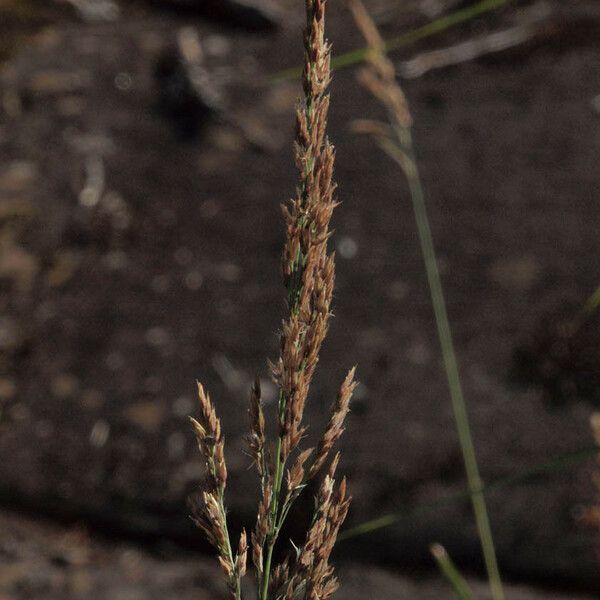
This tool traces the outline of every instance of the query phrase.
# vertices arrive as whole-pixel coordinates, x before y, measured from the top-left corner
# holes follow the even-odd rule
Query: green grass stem
[[[444,548],[439,544],[433,544],[431,547],[431,552],[441,572],[451,585],[458,599],[459,600],[474,600],[473,594],[469,585],[457,568]]]
[[[476,523],[493,600],[504,600],[504,596],[485,499],[481,490],[483,486],[480,476],[454,347],[441,280],[437,263],[430,225],[417,163],[412,152],[412,144],[409,139],[408,169],[405,160],[400,163],[406,174],[409,184],[414,213],[429,286],[444,366],[449,388],[456,427],[465,467]]]

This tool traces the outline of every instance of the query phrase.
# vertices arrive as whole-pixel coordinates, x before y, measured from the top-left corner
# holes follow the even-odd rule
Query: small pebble
[[[192,291],[196,291],[202,286],[203,280],[202,274],[197,270],[192,270],[187,273],[185,277],[185,283],[186,287]]]
[[[95,447],[100,448],[104,446],[108,440],[110,435],[110,427],[109,423],[104,420],[98,420],[94,424],[90,433],[90,443]]]
[[[337,244],[337,249],[340,256],[345,259],[352,259],[357,255],[358,251],[358,245],[356,241],[352,238],[348,236],[344,236],[340,238]]]
[[[68,373],[61,373],[54,377],[51,382],[51,392],[54,397],[61,399],[72,397],[77,393],[80,383],[76,377]]]
[[[165,414],[163,406],[157,402],[153,401],[144,401],[133,404],[125,409],[124,416],[133,424],[148,433],[156,433],[163,421]]]
[[[194,411],[195,405],[194,401],[190,397],[186,396],[181,396],[173,402],[172,410],[174,414],[179,417],[188,417]]]
[[[5,401],[13,399],[16,395],[17,389],[16,383],[12,380],[7,378],[0,378],[0,400]]]
[[[152,346],[159,347],[169,344],[171,340],[171,336],[168,330],[163,327],[157,326],[151,328],[146,331],[145,338],[147,343]]]
[[[134,83],[133,78],[130,73],[124,72],[120,72],[115,76],[114,83],[116,88],[121,91],[128,91],[132,89]]]
[[[233,263],[221,263],[217,268],[217,272],[220,278],[228,282],[236,282],[239,278],[241,274],[241,270],[239,266]]]

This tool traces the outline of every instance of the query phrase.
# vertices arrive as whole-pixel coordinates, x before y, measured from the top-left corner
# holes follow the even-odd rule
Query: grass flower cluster
[[[329,225],[337,203],[333,178],[335,152],[326,135],[331,71],[331,48],[325,37],[325,0],[306,0],[306,28],[304,33],[303,102],[297,111],[294,155],[299,177],[295,198],[282,207],[286,230],[282,267],[287,309],[280,331],[280,356],[268,366],[279,391],[276,413],[276,438],[268,441],[258,378],[251,389],[249,410],[250,428],[247,445],[260,479],[260,495],[256,523],[249,536],[242,530],[235,551],[228,531],[225,498],[227,471],[220,423],[208,394],[199,383],[200,419],[191,419],[206,463],[207,479],[195,520],[215,549],[233,599],[242,600],[242,582],[250,553],[256,576],[256,595],[259,600],[326,600],[339,586],[329,559],[350,504],[345,479],[335,483],[339,456],[331,452],[344,430],[344,422],[355,386],[354,369],[350,370],[341,385],[328,423],[317,445],[305,449],[302,443],[307,430],[304,414],[312,380],[329,324],[335,274],[334,254],[328,251]],[[395,70],[386,53],[394,46],[385,42],[360,0],[350,0],[350,8],[367,47],[347,62],[364,59],[366,65],[358,71],[359,82],[386,108],[387,122],[364,120],[354,122],[355,131],[368,134],[398,164],[408,181],[460,446],[462,451],[472,505],[493,600],[505,600],[487,509],[467,412],[420,176],[412,139],[412,118],[406,97],[397,82]],[[278,564],[274,564],[279,536],[294,504],[308,483],[324,471],[315,500],[314,513],[303,543]],[[433,544],[430,552],[459,600],[474,600],[471,588],[441,544]],[[388,525],[398,520],[398,515],[386,515],[344,533],[346,538]],[[600,528],[600,509],[592,506],[581,517],[586,523]],[[583,318],[598,308],[600,294],[597,290],[586,303]],[[485,0],[472,8],[477,11],[504,4],[505,0]],[[595,416],[592,422],[596,443],[600,446],[600,417]],[[558,460],[533,470],[534,474],[555,466]]]
[[[273,443],[267,441],[259,381],[251,389],[249,413],[251,429],[247,443],[260,478],[261,493],[256,524],[250,536],[251,555],[255,570],[257,595],[260,600],[277,599],[325,600],[336,590],[338,585],[329,559],[350,503],[344,478],[336,484],[337,453],[330,461],[332,449],[344,430],[344,422],[355,385],[353,368],[343,380],[322,437],[315,447],[303,448],[302,442],[308,427],[303,419],[311,382],[330,320],[335,271],[334,255],[328,251],[329,225],[336,204],[333,172],[335,152],[326,135],[329,95],[331,48],[325,37],[325,0],[306,0],[306,26],[304,37],[303,101],[296,114],[295,160],[299,174],[296,196],[282,208],[286,227],[286,239],[283,254],[283,275],[288,309],[280,331],[280,355],[269,367],[279,390],[277,409],[277,436]],[[242,593],[241,580],[246,571],[249,546],[246,532],[242,530],[235,554],[228,531],[225,498],[227,475],[221,426],[209,396],[199,383],[200,419],[192,421],[208,474],[200,508],[196,512],[196,522],[215,549],[233,598],[240,600]],[[280,533],[294,503],[308,483],[326,470],[317,494],[314,514],[303,544],[280,564],[274,566],[274,552]]]

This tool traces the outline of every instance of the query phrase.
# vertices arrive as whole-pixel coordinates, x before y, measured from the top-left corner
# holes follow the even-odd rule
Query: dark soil
[[[2,536],[0,543],[0,597],[4,600],[28,600],[40,598],[47,600],[153,600],[217,600],[229,597],[218,568],[212,558],[175,553],[172,548],[164,544],[150,550],[125,541],[105,540],[93,535],[81,525],[59,528],[52,524],[28,520],[12,513],[1,513],[0,518]],[[355,563],[344,563],[338,566],[343,583],[335,598],[346,600],[368,597],[404,600],[449,600],[454,597],[448,585],[437,577],[410,577]],[[564,595],[556,592],[542,593],[523,586],[507,586],[507,592],[512,600],[587,600],[582,596]],[[478,597],[485,598],[487,591],[482,581],[470,580],[470,584]]]
[[[202,545],[186,515],[185,500],[196,488],[203,473],[186,417],[195,410],[194,381],[201,378],[216,400],[227,435],[231,488],[229,502],[236,527],[251,520],[256,482],[243,452],[249,382],[259,372],[272,403],[264,358],[277,354],[276,332],[283,312],[279,260],[283,231],[278,205],[293,193],[295,178],[291,149],[297,82],[270,83],[268,76],[299,62],[301,12],[288,7],[279,32],[260,33],[140,2],[125,6],[117,23],[83,24],[62,9],[32,36],[29,22],[13,37],[0,70],[0,323],[0,501],[6,507],[89,524],[107,532]],[[546,384],[535,374],[543,370],[547,345],[527,341],[556,335],[552,318],[568,298],[581,306],[600,282],[599,115],[600,13],[591,0],[554,8],[554,15],[529,44],[404,82],[416,121],[415,138],[483,476],[487,481],[509,475],[591,443],[588,420],[593,402],[581,360],[568,358],[569,378],[582,382],[558,408],[548,406]],[[346,368],[357,362],[361,384],[342,448],[354,498],[350,525],[397,510],[403,517],[394,527],[340,546],[341,554],[402,566],[430,568],[429,542],[442,541],[466,571],[482,570],[468,502],[425,507],[464,488],[465,482],[409,200],[403,178],[369,141],[350,133],[352,119],[381,116],[381,111],[358,86],[351,68],[335,73],[330,134],[337,146],[340,207],[335,216],[338,273],[334,320],[308,411],[317,433]],[[502,568],[511,578],[597,591],[600,581],[592,550],[594,533],[578,529],[572,515],[594,495],[589,461],[488,495]],[[155,67],[172,47],[177,29],[192,24],[205,42],[207,68],[225,100],[216,115],[197,121],[193,137],[160,109]],[[525,3],[518,4],[393,55],[398,60],[512,23]],[[424,21],[424,17],[371,2],[387,36]],[[340,52],[359,44],[347,14],[333,6],[330,34]],[[598,378],[598,316],[576,346]],[[526,386],[514,382],[515,352],[529,348]]]

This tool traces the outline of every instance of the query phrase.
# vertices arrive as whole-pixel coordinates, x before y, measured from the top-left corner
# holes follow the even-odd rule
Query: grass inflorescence
[[[242,531],[235,553],[228,533],[225,497],[227,475],[221,426],[209,396],[199,383],[201,419],[192,421],[205,462],[208,477],[195,520],[215,549],[233,598],[241,599],[241,579],[245,573],[249,545],[256,574],[257,597],[262,600],[279,598],[317,600],[328,598],[338,587],[329,559],[350,503],[344,479],[335,483],[339,454],[330,459],[332,449],[344,430],[344,422],[355,385],[353,368],[344,378],[323,435],[316,446],[303,449],[302,442],[307,430],[304,414],[310,386],[319,358],[319,353],[328,330],[335,274],[334,254],[328,251],[329,226],[333,211],[337,205],[333,175],[335,152],[326,135],[329,95],[331,48],[325,37],[325,0],[306,0],[306,25],[304,36],[303,100],[296,114],[295,160],[299,175],[295,198],[282,207],[286,229],[282,264],[287,306],[280,333],[280,355],[270,366],[271,375],[279,390],[276,439],[270,444],[265,432],[265,419],[259,382],[255,382],[250,394],[248,447],[259,475],[261,495],[257,512],[257,519],[248,544],[246,532]],[[309,482],[326,470],[318,491],[313,516],[303,544],[281,563],[274,566],[274,550],[283,526],[295,501]]]

